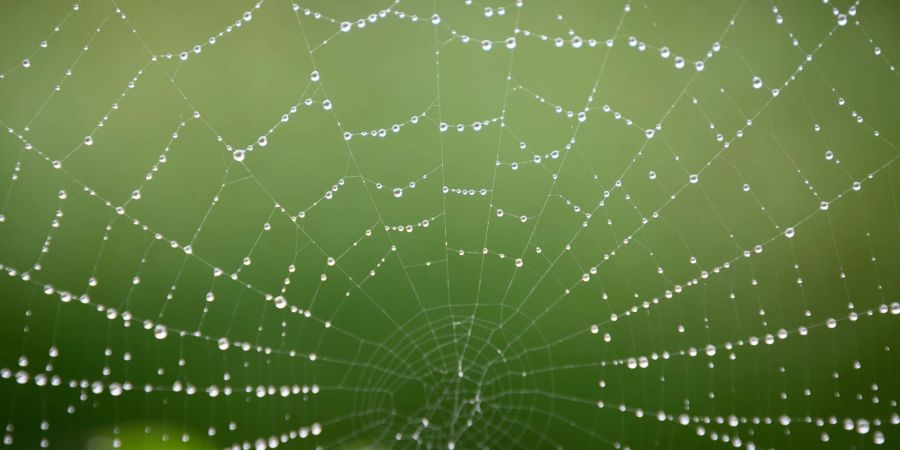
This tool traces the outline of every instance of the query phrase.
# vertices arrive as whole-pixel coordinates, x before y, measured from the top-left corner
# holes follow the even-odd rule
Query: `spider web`
[[[896,128],[898,99],[896,6],[887,2],[581,2],[572,0],[335,2],[202,2],[98,0],[72,4],[23,2],[4,5],[1,89],[3,200],[0,211],[3,331],[0,399],[8,406],[3,443],[14,447],[69,447],[315,448],[864,448],[897,442],[896,355],[900,255]]]

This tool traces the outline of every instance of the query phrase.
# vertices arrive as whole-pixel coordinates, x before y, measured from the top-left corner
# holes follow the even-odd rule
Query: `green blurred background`
[[[0,123],[10,131],[0,138],[0,262],[10,276],[0,278],[0,423],[6,443],[16,448],[213,448],[233,445],[344,448],[862,448],[897,447],[898,294],[900,287],[899,127],[900,7],[894,2],[620,1],[530,0],[517,3],[449,1],[211,1],[5,0],[0,7]]]

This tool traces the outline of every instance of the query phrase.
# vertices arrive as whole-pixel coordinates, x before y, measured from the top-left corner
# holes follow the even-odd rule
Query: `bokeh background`
[[[8,276],[0,277],[0,417],[5,443],[16,448],[264,448],[268,446],[340,448],[868,448],[896,446],[900,238],[898,158],[900,11],[896,2],[626,1],[527,0],[523,2],[425,1],[248,1],[8,0],[0,4],[0,122],[9,132],[0,136],[0,262]]]

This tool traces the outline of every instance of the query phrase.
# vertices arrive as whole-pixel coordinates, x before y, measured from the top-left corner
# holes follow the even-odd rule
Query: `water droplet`
[[[267,146],[268,143],[267,138],[265,135],[258,137],[257,143],[260,147],[264,147]]]
[[[441,19],[439,15],[438,14],[434,14],[431,18],[431,22],[432,24],[437,25],[441,22]]]
[[[315,82],[319,81],[320,77],[319,72],[316,70],[315,70],[311,72],[310,79],[311,81]]]
[[[763,86],[763,80],[758,76],[754,76],[752,79],[752,87],[755,89],[761,89]]]
[[[32,65],[31,64],[29,59],[24,59],[22,62],[22,67],[27,68],[28,68]]]
[[[166,338],[168,333],[166,327],[160,324],[155,327],[154,331],[154,335],[157,339],[161,340]]]
[[[327,265],[330,266],[334,266],[336,262],[334,258],[332,257],[328,257],[326,261]]]
[[[484,40],[481,42],[481,46],[483,50],[487,51],[491,49],[492,47],[492,42],[488,40]]]
[[[217,343],[217,347],[221,350],[226,350],[230,347],[230,343],[228,339],[226,337],[222,337],[218,339]]]
[[[92,136],[86,136],[83,141],[84,143],[84,145],[89,146],[93,145],[94,142]]]
[[[234,151],[233,151],[232,155],[235,161],[241,162],[244,160],[245,156],[245,151],[243,150],[236,150]]]
[[[795,233],[795,231],[793,227],[788,227],[790,228],[785,229],[784,234],[787,238],[791,238],[794,237]]]
[[[274,301],[276,308],[281,309],[285,308],[287,305],[287,301],[285,297],[280,295],[274,299]]]
[[[392,193],[395,198],[399,198],[402,197],[403,193],[403,189],[398,187],[399,188],[394,188]]]
[[[522,259],[523,258],[517,258],[515,261],[515,265],[518,269],[519,268],[523,267],[524,263]]]
[[[514,49],[516,46],[516,40],[514,37],[510,37],[505,40],[505,44],[508,49]]]
[[[689,177],[689,182],[692,184],[696,184],[699,182],[699,178],[697,174],[691,174]]]
[[[246,11],[245,13],[244,11],[242,18],[245,22],[250,22],[248,21],[252,20],[252,12],[248,11]]]
[[[839,14],[837,17],[837,24],[840,26],[844,26],[846,25],[848,20],[846,15],[844,14]]]

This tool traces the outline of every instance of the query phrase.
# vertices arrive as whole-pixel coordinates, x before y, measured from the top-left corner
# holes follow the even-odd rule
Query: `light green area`
[[[11,276],[0,278],[0,391],[0,423],[16,447],[109,448],[117,438],[125,448],[208,448],[286,437],[288,447],[359,448],[728,448],[832,448],[897,447],[896,391],[900,264],[900,175],[898,171],[900,11],[894,1],[622,1],[524,0],[524,5],[441,0],[292,2],[89,0],[80,3],[8,0],[0,4],[0,123],[11,132],[0,135],[0,263]]]

